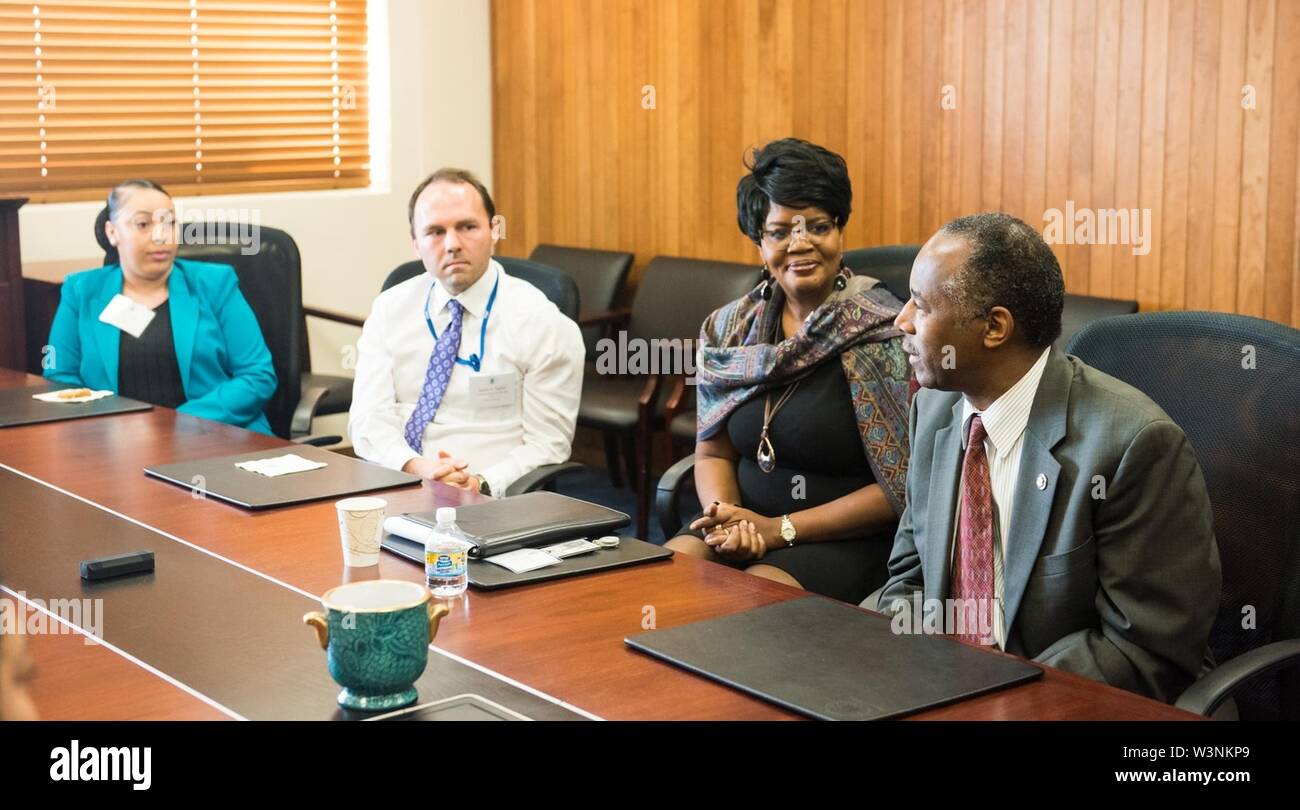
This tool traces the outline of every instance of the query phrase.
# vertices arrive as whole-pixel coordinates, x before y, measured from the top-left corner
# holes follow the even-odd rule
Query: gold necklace
[[[770,473],[776,468],[775,451],[769,437],[772,421],[777,413],[791,397],[801,380],[789,386],[782,394],[775,405],[772,404],[771,391],[765,397],[764,419],[756,455],[759,468],[765,473]]]

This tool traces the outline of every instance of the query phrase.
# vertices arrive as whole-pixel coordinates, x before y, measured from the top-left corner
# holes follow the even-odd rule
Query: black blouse
[[[168,408],[176,408],[186,401],[173,339],[169,302],[165,301],[154,309],[155,316],[138,339],[125,332],[121,332],[119,348],[119,395]]]

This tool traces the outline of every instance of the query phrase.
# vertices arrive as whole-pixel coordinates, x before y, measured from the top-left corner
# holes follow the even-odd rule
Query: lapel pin
[[[1048,483],[1048,479],[1046,475],[1040,472],[1036,479],[1036,485],[1039,490],[1045,490]]]

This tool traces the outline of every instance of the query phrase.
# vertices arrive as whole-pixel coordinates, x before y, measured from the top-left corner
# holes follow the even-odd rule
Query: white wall
[[[186,198],[179,201],[184,206],[256,209],[262,224],[286,230],[297,241],[303,260],[303,295],[305,304],[364,317],[385,276],[397,265],[413,257],[405,213],[409,193],[421,178],[442,165],[471,169],[492,188],[492,126],[489,0],[370,0],[370,44],[372,186],[368,189]],[[103,202],[28,204],[19,212],[23,262],[88,259],[87,268],[103,257],[93,238],[91,224]],[[357,340],[359,329],[308,319],[314,371],[351,375],[341,367],[346,348]],[[343,432],[345,416],[317,420],[316,433]]]

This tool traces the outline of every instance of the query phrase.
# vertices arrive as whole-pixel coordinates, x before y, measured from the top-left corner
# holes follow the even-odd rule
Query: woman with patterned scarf
[[[897,516],[903,512],[907,461],[910,368],[893,320],[904,305],[873,278],[853,275],[842,263],[842,235],[851,210],[851,185],[843,158],[823,148],[794,138],[770,143],[754,154],[737,190],[739,228],[757,245],[765,270],[764,281],[746,296],[712,313],[703,325],[697,366],[698,404],[695,480],[703,511],[667,543],[676,551],[736,566],[752,574],[857,604],[885,581]]]

